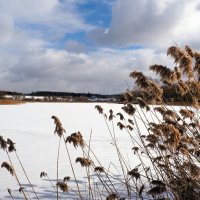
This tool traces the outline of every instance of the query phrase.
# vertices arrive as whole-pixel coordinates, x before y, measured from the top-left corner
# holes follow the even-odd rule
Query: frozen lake
[[[0,133],[5,139],[10,138],[16,143],[17,152],[36,191],[41,199],[55,199],[56,194],[50,184],[46,179],[40,179],[41,170],[46,172],[55,185],[56,183],[56,162],[59,137],[53,133],[55,127],[51,116],[54,115],[58,117],[62,123],[66,131],[66,136],[78,131],[82,133],[85,141],[88,142],[91,134],[91,147],[104,167],[111,170],[116,171],[118,160],[114,146],[102,115],[99,115],[95,107],[96,103],[26,103],[28,104],[14,105],[0,105]],[[23,195],[18,192],[19,187],[15,179],[4,169],[4,168],[0,168],[0,199],[10,199],[7,188],[10,188],[15,199],[21,199]],[[128,135],[115,126],[115,131],[119,145],[131,167],[135,167],[138,161],[134,160],[133,152],[131,151],[132,145],[128,136]],[[61,149],[59,171],[59,177],[61,180],[66,176],[72,177],[68,184],[73,188],[74,183],[71,169],[65,148],[64,143],[61,143]],[[85,169],[81,167],[79,163],[75,163],[75,159],[83,155],[80,149],[75,149],[72,144],[69,147],[72,161],[79,181],[83,188],[86,188],[85,180],[86,174]],[[27,191],[31,190],[21,169],[18,162],[15,158],[15,154],[11,152],[11,157],[16,168],[16,172],[20,179],[23,186]],[[118,104],[110,104],[102,103],[101,105],[108,114],[110,108],[112,108],[115,113],[119,112],[122,105]],[[0,152],[0,162],[8,161],[8,157],[2,149]],[[73,199],[74,194],[71,190],[66,197]],[[32,199],[34,199],[34,194],[29,193]],[[114,121],[118,122],[120,118],[116,117]],[[61,197],[65,195],[61,192]]]

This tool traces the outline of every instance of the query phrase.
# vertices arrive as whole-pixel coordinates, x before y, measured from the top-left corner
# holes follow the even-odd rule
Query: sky
[[[121,93],[128,89],[132,89],[135,82],[128,77],[130,73],[135,70],[142,71],[148,76],[152,75],[148,70],[150,65],[155,64],[160,64],[173,67],[173,60],[166,55],[168,47],[176,44],[181,47],[188,45],[195,50],[200,51],[200,0],[90,0],[0,0],[0,90],[5,90],[22,92],[47,91],[80,92],[87,92],[107,94],[112,94]]]

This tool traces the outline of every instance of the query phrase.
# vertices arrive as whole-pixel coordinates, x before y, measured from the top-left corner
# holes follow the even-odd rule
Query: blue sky
[[[196,50],[200,50],[200,42],[199,38],[200,32],[200,0],[129,0],[42,0],[38,1],[32,0],[0,0],[0,90],[12,90],[26,92],[41,90],[106,93],[121,93],[127,89],[127,81],[132,88],[133,82],[129,77],[129,73],[134,70],[140,70],[149,75],[148,66],[154,64],[173,65],[172,60],[166,56],[167,48],[176,42],[181,47],[189,45]]]

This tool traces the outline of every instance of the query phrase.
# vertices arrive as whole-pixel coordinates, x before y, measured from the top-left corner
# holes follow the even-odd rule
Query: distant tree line
[[[27,95],[34,96],[42,96],[49,97],[47,96],[63,97],[85,97],[90,98],[94,97],[99,98],[115,98],[121,95],[117,94],[113,94],[115,95],[111,94],[112,95],[99,94],[87,93],[82,93],[66,92],[60,92],[44,91],[35,91],[37,92],[33,92]]]
[[[8,91],[0,91],[0,99],[2,99],[6,96],[4,95],[23,96],[27,95],[29,96],[33,96],[54,97],[58,97],[62,98],[67,97],[71,97],[74,99],[82,97],[85,97],[89,99],[95,98],[100,99],[116,99],[118,103],[119,102],[123,102],[124,100],[123,94],[107,94],[87,93],[64,92],[42,91],[38,91],[29,93],[23,93]],[[162,85],[163,93],[163,98],[164,102],[173,103],[177,103],[186,102],[190,103],[192,102],[192,98],[191,94],[187,93],[186,94],[182,96],[178,95],[178,91],[176,86],[174,85],[170,86],[164,85],[163,87]],[[134,90],[133,92],[134,94],[134,98],[133,103],[137,103],[136,97],[142,97],[142,95],[140,91],[139,90]]]

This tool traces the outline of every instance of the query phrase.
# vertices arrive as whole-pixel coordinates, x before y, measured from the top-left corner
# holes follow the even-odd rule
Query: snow
[[[56,199],[56,194],[47,178],[40,179],[40,173],[44,170],[55,185],[56,183],[56,165],[59,137],[53,133],[55,126],[51,118],[52,114],[58,117],[66,131],[66,136],[78,131],[82,133],[84,140],[89,143],[91,134],[91,147],[100,160],[101,165],[117,174],[119,179],[123,176],[118,170],[120,168],[115,148],[103,117],[95,108],[96,103],[27,103],[16,105],[0,105],[0,133],[5,139],[9,138],[15,142],[17,151],[32,184],[40,199]],[[6,169],[0,167],[0,199],[11,199],[6,188],[10,188],[15,199],[23,199],[23,195],[19,193],[19,187],[14,177],[11,176]],[[121,131],[115,124],[115,132],[118,144],[129,165],[131,170],[140,163],[134,156],[132,149],[133,146],[128,135],[125,131]],[[83,196],[87,196],[85,189],[88,186],[86,176],[85,168],[82,168],[79,163],[75,163],[76,158],[84,156],[80,148],[75,149],[71,143],[68,146],[75,171]],[[59,179],[62,180],[66,175],[72,178],[68,183],[69,186],[76,189],[74,179],[65,147],[64,142],[61,143],[59,170]],[[15,168],[23,187],[28,191],[32,191],[16,158],[15,153],[10,153],[11,157],[13,161]],[[115,113],[120,112],[122,105],[116,104],[101,103],[101,105],[108,114],[111,107]],[[75,192],[71,190],[66,194],[59,192],[60,197],[67,197],[64,199],[77,199]],[[6,153],[0,148],[0,164],[5,161],[9,161]],[[145,130],[143,122],[138,120],[139,128]],[[33,193],[29,192],[31,199],[36,199]],[[116,125],[119,120],[118,115],[114,119]],[[98,162],[94,159],[94,163],[98,166]],[[94,175],[93,182],[97,183]],[[112,131],[111,122],[109,125]],[[117,185],[118,183],[113,183]]]

